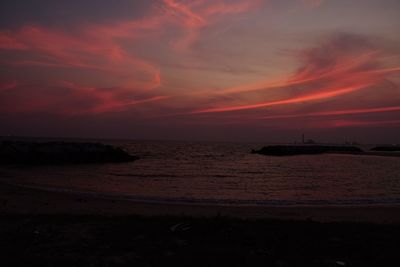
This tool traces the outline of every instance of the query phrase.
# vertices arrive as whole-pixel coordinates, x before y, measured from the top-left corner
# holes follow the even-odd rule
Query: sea
[[[250,154],[251,149],[259,149],[267,143],[191,142],[185,141],[117,141],[103,140],[100,142],[120,147],[132,154],[137,156],[141,159],[127,163],[93,164],[53,166],[14,166],[0,167],[0,182],[42,190],[90,195],[144,202],[219,205],[260,205],[275,206],[310,205],[314,206],[327,205],[385,205],[400,204],[400,157],[367,156],[334,154],[289,156],[281,157]]]

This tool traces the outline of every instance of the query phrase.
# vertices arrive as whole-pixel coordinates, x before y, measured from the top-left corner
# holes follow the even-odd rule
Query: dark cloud
[[[0,2],[0,27],[17,27],[27,23],[64,26],[73,25],[78,25],[83,22],[91,23],[100,21],[103,22],[111,21],[115,19],[122,20],[120,19],[136,17],[139,18],[145,16],[148,10],[157,1],[135,0],[115,0],[111,1],[107,0],[84,0],[76,1],[54,0],[5,0]]]
[[[351,71],[359,71],[376,68],[379,63],[378,59],[380,59],[374,55],[381,52],[379,46],[374,39],[368,36],[351,33],[336,33],[323,40],[319,45],[307,50],[301,52],[300,56],[304,62],[304,66],[299,69],[298,73],[303,73],[316,74],[329,71],[336,68],[344,63],[344,62],[350,64],[353,62],[358,65]]]

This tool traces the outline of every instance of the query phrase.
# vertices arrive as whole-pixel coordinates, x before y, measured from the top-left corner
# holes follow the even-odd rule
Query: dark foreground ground
[[[175,217],[100,216],[68,215],[14,215],[2,213],[0,217],[0,246],[1,266],[214,266],[400,266],[400,224],[324,223],[302,221],[241,220],[222,217],[206,218]]]

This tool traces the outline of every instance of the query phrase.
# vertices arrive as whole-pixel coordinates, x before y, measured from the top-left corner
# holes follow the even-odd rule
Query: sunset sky
[[[400,143],[400,0],[127,0],[87,0],[77,1],[55,0],[2,0],[0,6],[0,135],[153,139],[285,142],[299,140],[302,133],[319,141],[334,142],[353,141],[383,143]]]

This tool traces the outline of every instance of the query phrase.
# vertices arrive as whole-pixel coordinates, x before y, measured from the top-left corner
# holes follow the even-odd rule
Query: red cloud
[[[3,32],[0,32],[0,49],[6,49],[19,50],[23,50],[28,48],[22,43],[17,40],[11,35],[7,33]]]
[[[400,125],[400,120],[391,120],[373,121],[369,121],[349,120],[335,120],[331,121],[328,121],[320,123],[314,127],[330,128],[351,127],[370,127],[383,126]]]
[[[25,26],[17,32],[12,37],[18,44],[22,44],[24,48],[30,52],[27,59],[11,61],[7,63],[18,65],[36,65],[52,67],[68,67],[93,70],[130,78],[125,81],[126,85],[132,86],[135,85],[140,86],[144,89],[150,89],[156,87],[159,82],[159,69],[146,61],[130,54],[121,47],[117,42],[112,39],[104,38],[101,34],[96,37],[89,35],[84,32],[72,34],[57,30],[36,26]],[[148,75],[148,82],[145,84],[136,82],[135,76],[138,76],[139,72],[141,76]],[[14,49],[14,47],[10,47],[7,49]],[[15,48],[19,49],[20,45]]]
[[[400,106],[390,106],[392,107],[370,108],[357,109],[341,110],[325,111],[306,113],[283,115],[265,116],[260,119],[274,119],[291,118],[310,117],[329,116],[350,115],[357,114],[376,113],[389,112],[400,111]]]
[[[38,112],[54,113],[64,115],[71,115],[94,114],[115,111],[123,111],[143,103],[154,102],[169,98],[163,95],[133,93],[131,88],[105,88],[85,87],[69,82],[63,81],[57,86],[43,86],[24,84],[16,84],[12,88],[9,86],[8,90],[0,91],[0,113],[15,113]]]
[[[303,91],[303,93],[289,98],[278,100],[253,103],[245,103],[238,105],[226,105],[199,109],[192,113],[208,113],[223,112],[252,109],[257,109],[272,106],[283,105],[308,102],[317,100],[333,98],[377,85],[383,82],[391,75],[400,71],[400,67],[396,67],[383,68],[382,63],[384,54],[373,44],[367,39],[361,36],[346,34],[341,34],[335,36],[318,46],[300,53],[300,59],[304,62],[303,66],[298,71],[288,78],[276,81],[263,81],[258,83],[245,85],[237,87],[224,89],[217,92],[216,96],[243,95],[272,89],[282,91],[290,90],[297,87],[297,91]],[[236,97],[226,98],[229,99],[239,99]]]
[[[2,111],[9,111],[13,109],[17,112],[51,109],[64,113],[87,112],[102,112],[125,109],[131,105],[164,99],[163,95],[153,93],[145,98],[129,97],[123,100],[114,98],[120,94],[131,94],[135,96],[141,95],[146,90],[158,88],[161,84],[161,74],[157,65],[132,53],[131,49],[127,49],[129,45],[140,41],[150,33],[158,33],[162,29],[171,25],[183,28],[187,33],[174,43],[187,48],[198,38],[198,30],[210,24],[210,19],[214,16],[226,14],[236,14],[251,9],[258,1],[239,1],[228,3],[224,1],[187,1],[163,0],[164,7],[160,9],[150,9],[153,11],[143,18],[115,22],[107,25],[82,25],[79,29],[67,30],[36,25],[26,25],[14,31],[0,32],[0,49],[13,52],[5,55],[0,63],[18,66],[37,66],[41,67],[75,69],[89,71],[95,74],[99,80],[117,80],[121,82],[108,90],[98,88],[98,83],[92,87],[79,85],[78,81],[60,86],[56,84],[48,85],[52,81],[44,81],[45,86],[37,85],[30,90],[38,90],[37,96],[33,96],[29,91],[26,85],[16,88],[14,97],[20,105],[7,105],[3,107]],[[53,107],[53,103],[58,103],[66,89],[66,102],[82,99],[86,104],[90,102],[94,106],[85,106],[74,110],[62,105]],[[27,98],[17,93],[22,91],[27,95],[32,96],[31,103],[28,103]],[[64,90],[60,95],[56,90]],[[7,89],[10,85],[1,86]]]
[[[213,23],[217,16],[237,14],[245,12],[252,9],[262,2],[259,0],[245,0],[227,3],[226,1],[217,0],[211,1],[190,1],[186,2],[173,0],[164,0],[168,17],[173,20],[177,20],[180,24],[184,26],[186,32],[184,36],[173,43],[177,50],[186,49],[196,42],[199,37],[199,31],[203,28]]]
[[[324,90],[320,90],[315,93],[287,99],[275,101],[266,102],[254,104],[237,106],[223,107],[214,108],[198,110],[193,112],[194,114],[199,113],[208,113],[223,112],[243,110],[260,108],[281,105],[283,105],[299,103],[324,99],[335,97],[346,94],[368,87],[371,84],[366,83],[360,84],[352,86],[330,89]]]
[[[17,87],[18,86],[18,82],[16,81],[11,81],[1,82],[0,80],[0,92],[3,91],[13,89]]]
[[[229,3],[229,4],[222,1],[213,1],[213,4],[205,8],[203,12],[208,15],[221,14],[236,14],[244,12],[252,9],[260,5],[262,1],[258,0],[259,1],[242,1],[234,3]]]

